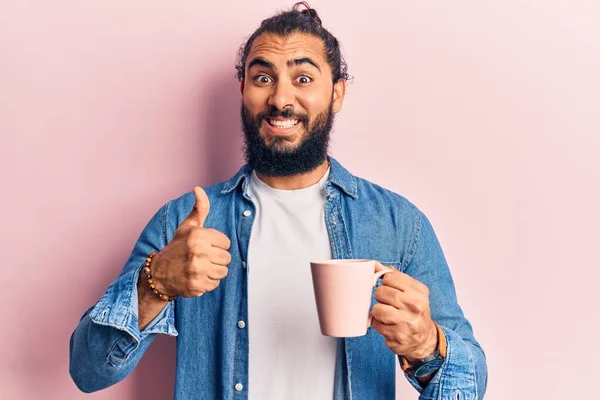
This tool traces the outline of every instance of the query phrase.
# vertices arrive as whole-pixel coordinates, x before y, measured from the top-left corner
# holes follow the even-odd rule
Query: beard
[[[241,109],[241,120],[244,137],[243,149],[245,160],[249,167],[261,174],[273,177],[295,176],[313,171],[327,159],[330,136],[334,121],[333,100],[327,110],[318,115],[310,126],[308,116],[303,114],[296,114],[290,109],[279,110],[271,105],[268,110],[259,113],[254,118],[242,102]],[[264,138],[260,133],[260,128],[264,119],[272,117],[294,118],[299,120],[299,124],[303,124],[304,130],[300,143],[293,148],[286,147],[290,141],[285,137],[273,137],[271,144],[267,144]]]

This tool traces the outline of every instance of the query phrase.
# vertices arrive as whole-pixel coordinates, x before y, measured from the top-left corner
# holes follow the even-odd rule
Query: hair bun
[[[316,21],[319,25],[320,26],[322,26],[322,22],[318,15],[316,10],[310,7],[308,3],[304,1],[300,2],[297,2],[293,7],[294,12],[295,11],[299,11],[302,15],[306,16]],[[304,9],[300,11],[299,8],[303,5]]]

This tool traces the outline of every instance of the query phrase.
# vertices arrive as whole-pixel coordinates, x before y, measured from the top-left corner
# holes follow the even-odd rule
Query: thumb
[[[193,192],[195,197],[195,203],[191,213],[188,218],[193,220],[199,227],[203,227],[205,221],[209,213],[210,209],[210,202],[208,197],[205,191],[201,187],[197,186],[193,188]]]

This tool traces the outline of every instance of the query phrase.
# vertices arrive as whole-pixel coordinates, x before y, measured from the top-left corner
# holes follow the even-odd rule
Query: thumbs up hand
[[[228,273],[227,265],[231,262],[231,256],[228,250],[231,244],[229,238],[223,233],[213,229],[207,229],[203,227],[210,210],[210,202],[204,190],[196,185],[193,190],[195,197],[195,204],[190,214],[181,224],[176,231],[171,241],[156,255],[151,264],[153,280],[159,291],[171,296],[197,297],[218,287],[220,282]]]

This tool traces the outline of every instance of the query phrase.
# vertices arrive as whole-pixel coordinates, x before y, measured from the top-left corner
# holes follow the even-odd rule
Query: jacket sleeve
[[[100,300],[85,313],[71,336],[69,350],[69,369],[71,377],[79,389],[88,393],[106,388],[122,380],[130,374],[137,364],[157,333],[176,336],[177,332],[174,323],[174,305],[170,301],[159,315],[142,331],[139,330],[137,284],[140,271],[146,257],[152,251],[159,251],[167,244],[166,229],[166,221],[169,204],[166,204],[156,213],[143,230],[118,278],[110,285]]]
[[[483,398],[487,384],[487,370],[486,359],[483,349],[474,337],[472,326],[465,317],[457,301],[454,283],[440,245],[429,220],[418,211],[415,222],[414,238],[407,253],[406,267],[404,272],[426,285],[430,292],[430,305],[432,318],[444,331],[447,343],[447,356],[442,366],[436,373],[427,386],[423,388],[415,377],[406,375],[407,379],[421,394],[419,400],[448,399],[461,399],[474,400]]]

